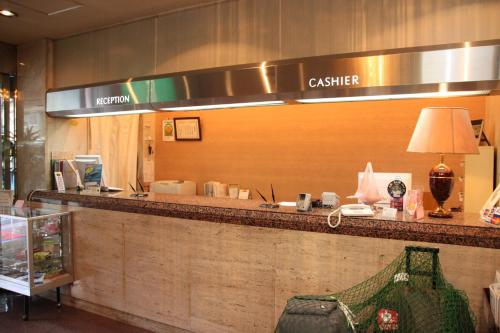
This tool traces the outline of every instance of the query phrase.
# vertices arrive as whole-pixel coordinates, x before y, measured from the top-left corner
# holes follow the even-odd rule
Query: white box
[[[187,180],[163,180],[159,181],[151,182],[150,188],[150,192],[171,194],[186,195],[196,195],[196,182]]]

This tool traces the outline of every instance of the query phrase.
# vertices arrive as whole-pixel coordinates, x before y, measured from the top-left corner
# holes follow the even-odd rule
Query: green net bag
[[[406,247],[404,252],[383,270],[369,279],[351,288],[330,296],[338,300],[345,308],[353,328],[352,332],[403,332],[407,333],[458,332],[462,333],[475,332],[475,318],[469,306],[466,295],[452,286],[445,279],[440,266],[438,255],[439,249],[418,247]]]

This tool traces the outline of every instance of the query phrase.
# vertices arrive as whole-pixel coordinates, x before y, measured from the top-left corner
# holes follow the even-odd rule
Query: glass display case
[[[71,256],[71,226],[70,213],[53,210],[36,208],[22,208],[0,207],[0,288],[27,296],[35,295],[53,288],[57,289],[58,302],[60,306],[60,296],[59,287],[73,282],[73,270]],[[25,316],[29,305],[25,304]]]

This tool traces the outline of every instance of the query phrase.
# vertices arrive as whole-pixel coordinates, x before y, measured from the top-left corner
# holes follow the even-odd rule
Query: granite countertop
[[[423,221],[416,221],[399,213],[397,218],[393,220],[380,217],[379,212],[374,218],[358,217],[343,217],[340,226],[335,229],[330,228],[327,223],[327,216],[332,209],[314,209],[310,212],[297,212],[294,207],[281,207],[277,209],[267,209],[258,207],[263,201],[251,200],[241,200],[225,198],[211,198],[200,196],[186,196],[151,193],[145,198],[139,198],[131,197],[129,192],[103,193],[96,195],[83,195],[71,190],[61,194],[55,191],[34,191],[31,196],[31,201],[63,205],[67,205],[143,214],[243,225],[324,233],[341,234],[356,236],[451,244],[500,249],[500,228],[481,222],[478,214],[455,213],[453,219],[438,219],[426,217]]]

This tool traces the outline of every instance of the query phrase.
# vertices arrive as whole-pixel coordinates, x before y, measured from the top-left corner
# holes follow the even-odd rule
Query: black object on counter
[[[323,205],[321,199],[312,199],[311,204],[312,207],[315,208],[323,208]]]

